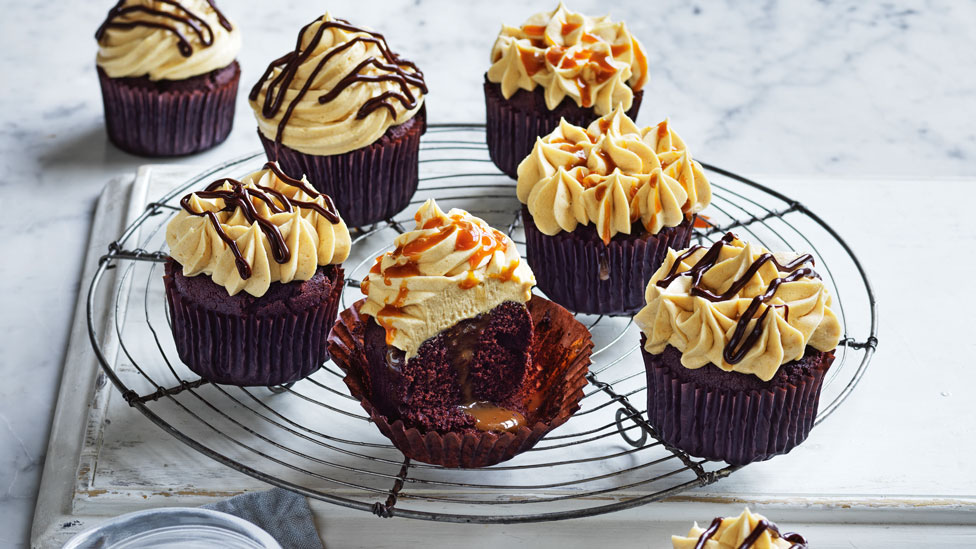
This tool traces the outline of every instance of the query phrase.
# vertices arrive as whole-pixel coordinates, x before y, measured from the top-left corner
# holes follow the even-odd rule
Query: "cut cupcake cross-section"
[[[416,229],[396,237],[394,250],[379,257],[360,286],[366,298],[341,314],[329,344],[335,360],[347,374],[345,381],[378,426],[408,457],[447,466],[478,467],[504,460],[534,445],[544,434],[566,420],[578,407],[591,345],[588,332],[565,309],[530,294],[535,278],[509,237],[461,209],[444,212],[430,199],[416,212]]]
[[[398,415],[433,430],[472,427],[488,430],[513,429],[525,421],[520,412],[505,403],[519,388],[531,363],[532,322],[526,307],[535,278],[509,238],[480,219],[461,210],[441,211],[432,199],[421,207],[415,216],[417,229],[397,237],[395,250],[380,257],[362,284],[366,300],[360,311],[373,318],[366,331],[367,354],[386,377],[386,383],[374,383],[374,389],[388,397],[376,403],[386,413]]]

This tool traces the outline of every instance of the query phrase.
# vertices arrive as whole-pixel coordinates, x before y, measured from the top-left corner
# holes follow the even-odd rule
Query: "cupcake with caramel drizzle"
[[[647,77],[647,60],[643,47],[622,22],[614,22],[608,16],[592,17],[571,11],[561,3],[553,12],[535,14],[519,27],[504,25],[491,51],[491,65],[486,74],[484,86],[487,110],[487,139],[492,160],[505,173],[514,178],[518,164],[529,152],[536,138],[552,132],[563,118],[576,125],[585,125],[619,107],[636,119]]]
[[[382,429],[406,454],[417,459],[455,466],[485,465],[489,456],[452,454],[455,461],[443,460],[429,446],[448,434],[492,441],[517,439],[528,446],[555,426],[545,414],[569,415],[575,390],[566,392],[566,381],[586,383],[578,374],[584,371],[590,341],[568,312],[531,296],[534,276],[509,237],[461,209],[444,212],[430,199],[415,213],[416,229],[396,237],[394,250],[379,256],[360,286],[366,298],[342,314],[330,343],[336,362],[349,374],[345,380]],[[550,370],[532,359],[537,336],[533,311],[543,310],[566,325],[562,332],[542,339],[572,337],[575,341],[556,354],[569,353]],[[422,443],[397,438],[396,433],[413,429],[425,435]],[[548,375],[570,367],[574,373],[554,385]]]
[[[631,314],[643,306],[643,288],[670,248],[681,248],[689,243],[696,214],[709,204],[711,197],[710,185],[702,169],[667,120],[651,127],[639,127],[619,108],[591,123],[586,129],[563,120],[551,134],[537,140],[531,152],[518,167],[517,198],[522,202],[528,260],[538,277],[539,287],[548,297],[574,311],[593,314]]]

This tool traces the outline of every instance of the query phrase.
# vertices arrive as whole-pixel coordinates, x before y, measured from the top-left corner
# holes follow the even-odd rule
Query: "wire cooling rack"
[[[482,469],[447,469],[408,460],[381,435],[343,385],[341,372],[331,361],[310,377],[289,386],[256,389],[217,385],[200,379],[180,362],[173,343],[163,293],[161,262],[165,261],[165,225],[179,209],[179,197],[218,178],[242,176],[262,167],[263,153],[256,153],[208,169],[151,203],[109,248],[91,282],[87,301],[90,338],[103,369],[127,402],[165,431],[210,458],[263,481],[325,501],[377,514],[449,522],[516,523],[578,518],[632,508],[721,480],[740,468],[693,457],[661,443],[646,421],[645,374],[638,350],[639,333],[630,317],[577,315],[593,334],[593,360],[579,413],[529,451],[499,465]],[[810,252],[831,292],[845,333],[823,387],[817,424],[831,414],[851,392],[866,369],[877,344],[875,297],[862,267],[844,240],[819,217],[779,192],[722,169],[703,163],[713,187],[713,202],[705,212],[711,225],[696,230],[694,239],[706,245],[730,230],[769,249]],[[359,283],[376,256],[391,248],[394,236],[409,229],[415,209],[431,196],[444,208],[461,207],[506,231],[521,248],[524,242],[513,181],[497,171],[488,157],[482,125],[432,125],[421,144],[420,187],[409,208],[385,222],[354,231],[351,257],[344,263],[348,283],[341,302],[344,309],[360,298]],[[94,325],[95,313],[107,315],[104,327]],[[113,268],[117,273],[112,282],[104,275]]]

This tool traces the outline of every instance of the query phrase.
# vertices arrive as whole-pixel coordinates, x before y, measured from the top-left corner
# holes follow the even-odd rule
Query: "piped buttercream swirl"
[[[612,22],[608,16],[590,17],[569,10],[561,2],[553,12],[535,14],[519,27],[503,26],[491,51],[491,66],[486,74],[489,81],[500,85],[503,97],[508,99],[520,89],[531,91],[540,85],[544,88],[546,104],[550,111],[554,109],[568,96],[579,106],[586,108],[592,107],[598,115],[605,115],[620,105],[626,110],[632,106],[634,92],[642,88],[647,78],[647,62],[643,48],[622,22]]]
[[[225,287],[230,296],[243,291],[257,297],[263,296],[274,281],[283,283],[310,279],[320,265],[339,264],[347,258],[351,244],[350,235],[344,222],[335,214],[329,198],[314,191],[306,180],[292,180],[273,166],[248,175],[240,181],[219,180],[205,190],[189,194],[181,200],[182,209],[167,226],[166,239],[171,255],[181,266],[184,276],[209,275],[214,282]]]
[[[358,27],[327,14],[302,28],[295,49],[272,62],[250,93],[249,98],[261,132],[267,138],[306,154],[325,156],[340,154],[365,147],[378,140],[390,127],[406,123],[421,109],[427,89],[421,72],[413,63],[403,59],[391,51],[382,35],[364,27]]]
[[[596,120],[586,130],[562,120],[553,132],[537,141],[531,153],[518,167],[517,193],[519,200],[527,206],[535,223],[544,234],[553,235],[560,231],[572,232],[579,224],[593,224],[606,244],[618,233],[630,234],[632,225],[639,220],[648,233],[657,234],[662,228],[676,226],[708,205],[711,198],[710,185],[701,167],[691,156],[684,143],[666,120],[656,126],[640,128],[618,107],[612,113]]]
[[[835,349],[841,337],[841,325],[831,308],[832,298],[825,285],[813,269],[810,255],[774,254],[759,246],[739,240],[730,233],[710,247],[697,246],[681,251],[669,250],[664,262],[651,278],[645,293],[647,305],[633,318],[646,337],[645,350],[658,355],[669,345],[681,351],[681,364],[695,370],[710,363],[726,371],[755,375],[765,382],[771,380],[782,364],[802,358],[808,345],[820,351]]]
[[[747,508],[737,517],[718,518],[707,528],[701,528],[696,522],[690,530],[687,536],[671,536],[673,549],[736,549],[747,546],[751,549],[775,549],[806,548],[806,540],[798,534],[780,532],[779,528],[761,515],[753,513]]]
[[[416,229],[397,236],[394,250],[379,257],[362,284],[362,290],[367,298],[360,311],[375,318],[386,330],[388,344],[404,351],[406,360],[412,358],[424,341],[461,321],[490,311],[501,303],[509,301],[524,303],[530,299],[535,278],[527,263],[522,261],[514,243],[504,234],[463,210],[453,209],[445,214],[431,198],[415,214]]]
[[[96,62],[110,78],[137,77],[148,76],[150,80],[182,80],[207,73],[227,66],[234,62],[241,47],[240,31],[209,0],[121,0],[112,9],[96,34],[99,45]]]

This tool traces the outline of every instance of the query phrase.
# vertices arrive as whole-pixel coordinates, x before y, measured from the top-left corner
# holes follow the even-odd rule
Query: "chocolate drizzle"
[[[765,519],[761,519],[739,546],[738,549],[747,549],[753,546],[759,539],[764,532],[768,530],[776,536],[785,540],[791,543],[790,549],[806,549],[808,542],[802,535],[790,532],[784,534],[780,533],[777,525]],[[717,533],[721,526],[723,518],[719,517],[713,520],[708,528],[699,537],[694,549],[703,549],[708,541]]]
[[[280,264],[290,260],[291,253],[278,227],[268,219],[260,215],[255,206],[255,199],[264,202],[272,213],[294,212],[296,207],[313,210],[333,224],[339,223],[341,219],[330,197],[313,190],[302,181],[284,175],[275,163],[269,161],[263,168],[270,170],[285,184],[300,189],[313,198],[323,198],[325,206],[315,202],[296,200],[275,189],[254,183],[252,187],[231,178],[220,179],[207,186],[205,190],[185,195],[180,201],[181,208],[192,216],[206,217],[220,238],[227,244],[234,256],[237,269],[242,279],[250,278],[252,271],[235,240],[224,231],[216,212],[233,212],[239,209],[247,221],[252,224],[256,222],[269,240],[273,258]],[[215,211],[194,211],[190,205],[190,198],[195,195],[202,199],[217,199],[223,201],[223,207]],[[225,185],[230,185],[230,189],[220,189]]]
[[[177,0],[155,0],[156,3],[172,6],[175,10],[169,11],[145,5],[125,5],[127,0],[121,0],[109,10],[106,18],[96,31],[95,38],[100,42],[109,28],[130,29],[142,26],[160,29],[171,32],[177,37],[179,50],[182,56],[187,57],[192,55],[193,49],[189,41],[176,24],[182,24],[191,29],[205,48],[213,45],[215,37],[214,31],[204,18],[190,11]],[[213,0],[205,0],[218,18],[220,25],[230,32],[233,28],[231,24],[215,5]],[[135,14],[145,14],[148,19],[134,19]],[[165,20],[173,21],[173,24],[167,24]]]
[[[712,292],[702,285],[701,281],[705,273],[716,265],[723,246],[737,239],[733,233],[727,233],[723,238],[715,242],[702,257],[688,271],[676,272],[682,262],[705,247],[699,245],[693,246],[676,257],[666,276],[657,282],[657,286],[665,288],[680,276],[688,276],[692,278],[690,294],[714,302],[729,300],[745,287],[764,264],[771,262],[780,272],[789,272],[787,276],[774,279],[769,282],[766,292],[753,298],[750,304],[737,322],[736,329],[723,351],[723,359],[730,364],[735,364],[741,361],[761,336],[764,322],[770,310],[778,306],[767,306],[758,318],[751,331],[746,334],[749,322],[754,318],[761,305],[772,299],[781,284],[793,282],[802,278],[821,278],[811,267],[803,267],[805,263],[815,264],[810,254],[801,255],[785,265],[779,263],[771,253],[764,253],[755,260],[741,277],[735,280],[725,292],[719,295]]]
[[[318,19],[301,28],[295,49],[272,62],[250,92],[249,99],[256,101],[263,85],[277,69],[281,70],[269,83],[261,110],[263,117],[270,119],[276,117],[284,105],[286,95],[297,74],[299,68],[315,51],[327,29],[336,28],[354,33],[362,33],[369,36],[356,36],[325,54],[307,77],[305,84],[285,108],[285,112],[278,124],[275,140],[276,145],[281,145],[284,128],[297,105],[306,94],[314,80],[332,58],[357,44],[374,45],[381,51],[382,59],[372,55],[361,62],[335,84],[333,88],[317,98],[320,105],[334,100],[348,87],[359,82],[393,82],[397,84],[399,91],[389,90],[364,102],[357,111],[356,118],[363,119],[376,110],[386,108],[395,120],[397,115],[393,101],[399,102],[407,111],[416,108],[420,99],[409,89],[409,85],[419,88],[424,95],[428,92],[422,73],[413,62],[401,58],[390,50],[382,34],[355,26],[344,20],[323,21]],[[307,30],[316,23],[321,23],[304,50],[302,46]],[[359,74],[367,66],[386,72],[381,74]],[[404,67],[412,69],[408,72]]]

